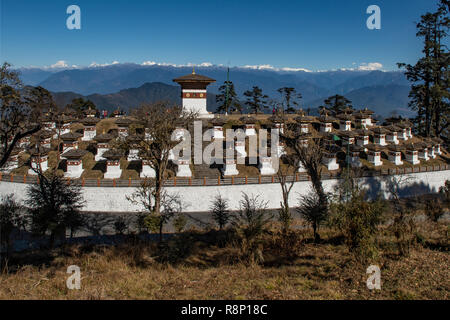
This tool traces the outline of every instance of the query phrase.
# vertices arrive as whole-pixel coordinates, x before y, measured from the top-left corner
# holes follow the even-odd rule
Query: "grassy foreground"
[[[234,243],[215,241],[223,236],[215,232],[188,232],[172,239],[161,252],[155,243],[130,242],[114,247],[79,245],[47,251],[22,253],[11,258],[8,269],[0,277],[0,299],[449,299],[450,283],[448,244],[448,224],[424,223],[420,230],[421,242],[416,244],[406,258],[398,256],[395,246],[385,231],[379,240],[380,254],[376,261],[361,263],[350,253],[340,237],[329,230],[322,230],[322,240],[319,244],[312,243],[310,231],[295,231],[286,238],[275,232],[267,235],[264,242],[264,262],[258,265],[247,263],[240,258],[240,249]],[[380,266],[382,289],[378,291],[368,291],[366,284],[367,277],[366,268],[372,263]],[[66,288],[67,268],[70,264],[81,267],[81,290],[70,290]]]

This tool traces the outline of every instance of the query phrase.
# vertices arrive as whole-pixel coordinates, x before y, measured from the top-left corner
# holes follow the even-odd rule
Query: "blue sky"
[[[208,63],[234,66],[257,65],[268,65],[278,68],[305,68],[312,71],[364,67],[397,70],[395,62],[413,63],[420,54],[421,44],[415,37],[415,24],[423,13],[435,10],[437,0],[342,0],[288,1],[244,0],[210,1],[140,0],[71,0],[1,0],[1,27],[0,50],[1,60],[11,62],[15,67],[38,66],[65,65],[88,66],[93,63],[104,64],[131,62],[140,64],[146,61],[181,65]],[[81,30],[70,30],[66,28],[67,6],[77,4],[81,9]],[[366,28],[367,7],[374,4],[381,8],[381,30],[370,30]]]

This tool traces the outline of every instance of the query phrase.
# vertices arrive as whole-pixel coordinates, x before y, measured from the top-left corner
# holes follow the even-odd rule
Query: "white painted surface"
[[[224,197],[229,199],[230,209],[238,210],[243,191],[248,194],[259,195],[263,200],[268,201],[268,208],[277,209],[282,198],[281,188],[278,183],[272,184],[267,184],[206,186],[166,187],[167,191],[172,194],[179,194],[183,200],[186,212],[207,212],[215,196],[219,193]],[[83,210],[95,212],[136,212],[140,210],[139,206],[133,205],[125,198],[136,190],[132,187],[84,187],[83,193],[86,204]],[[450,180],[450,170],[442,171],[426,172],[403,175],[409,179],[404,183],[405,190],[403,196],[410,196],[433,192],[438,192],[439,188],[444,185],[445,180]],[[382,197],[388,197],[386,190],[386,177],[370,177],[361,179],[362,184],[367,186],[369,194],[374,198],[379,192]],[[0,195],[14,194],[17,200],[25,200],[27,184],[0,181]],[[311,183],[307,181],[298,181],[294,186],[290,194],[290,205],[297,206],[299,194],[304,195],[311,189]],[[330,179],[323,182],[326,191],[331,192],[338,180]]]
[[[196,89],[182,89],[183,93],[189,93],[193,92],[200,93],[204,93],[204,97],[202,98],[182,98],[182,105],[185,110],[189,111],[196,112],[201,116],[203,116],[208,115],[207,108],[206,90]]]

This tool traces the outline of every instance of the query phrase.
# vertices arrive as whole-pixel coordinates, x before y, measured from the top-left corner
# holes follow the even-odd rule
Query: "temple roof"
[[[381,146],[374,144],[370,144],[366,146],[366,148],[372,151],[377,152],[382,151],[383,148]]]
[[[267,119],[273,123],[282,123],[284,122],[284,118],[282,116],[278,114],[275,114],[270,117]]]
[[[314,121],[314,118],[310,116],[301,115],[297,117],[294,120],[299,123],[310,123]]]
[[[374,134],[379,134],[377,135],[383,134],[387,134],[388,132],[389,131],[382,127],[378,127],[376,128],[375,128],[371,130]]]
[[[218,118],[215,118],[211,120],[211,124],[214,126],[224,126],[222,125],[226,124],[226,120],[225,120],[221,118],[217,117]]]
[[[366,129],[359,129],[355,131],[356,135],[359,136],[368,136],[370,135],[370,131]]]
[[[48,155],[48,154],[50,151],[50,149],[44,147],[37,144],[36,144],[29,148],[29,152],[31,156],[43,156]]]
[[[137,145],[142,141],[145,139],[144,135],[130,135],[126,137],[126,141],[130,143],[132,146],[136,146]]]
[[[89,126],[90,125],[96,125],[100,120],[99,118],[93,117],[88,117],[84,119],[81,122],[85,125]]]
[[[100,142],[108,142],[115,138],[116,137],[108,133],[102,133],[104,134],[97,135],[94,139],[95,141]]]
[[[193,70],[192,74],[190,74],[173,79],[173,82],[176,82],[180,84],[183,83],[193,82],[212,83],[216,81],[216,80],[213,79],[202,75],[196,74],[194,70]]]
[[[123,152],[118,150],[109,150],[102,154],[103,157],[109,160],[118,160],[123,156]]]
[[[394,145],[390,145],[389,144],[388,149],[395,152],[400,152],[405,150],[405,146],[403,145],[398,145],[392,144]]]
[[[397,126],[393,125],[389,125],[391,126],[385,127],[385,129],[390,131],[391,132],[399,132],[403,130]]]
[[[353,115],[355,118],[360,119],[365,119],[370,118],[373,113],[372,111],[368,110],[357,110]]]
[[[416,144],[412,143],[410,143],[406,145],[406,149],[409,150],[416,151],[420,149],[420,147]]]
[[[245,116],[247,117],[242,117],[239,119],[242,123],[247,124],[254,124],[256,123],[256,119],[255,118],[250,116]]]
[[[52,132],[48,130],[43,129],[39,131],[35,134],[33,135],[39,139],[47,139],[53,137],[53,133]]]
[[[333,120],[337,120],[335,118],[330,116],[326,113],[325,114],[319,117],[319,121],[323,123],[329,123],[335,121]]]
[[[404,129],[411,128],[412,126],[412,124],[408,121],[403,121],[399,123],[394,124],[398,127]]]
[[[350,114],[342,113],[343,114],[338,114],[336,117],[337,119],[345,121],[350,121],[354,119],[355,118],[351,115]]]
[[[328,144],[330,145],[325,145],[324,148],[327,153],[335,153],[333,154],[340,152],[341,150],[342,149],[338,146],[334,144]]]
[[[63,140],[76,140],[83,136],[82,134],[75,132],[70,132],[65,134],[64,134],[59,137]]]
[[[339,136],[348,137],[354,137],[358,134],[356,132],[352,131],[339,131],[338,134]]]
[[[358,145],[354,144],[350,145],[349,144],[349,148],[350,152],[360,152],[364,151],[364,148]]]
[[[133,121],[131,119],[125,118],[120,118],[116,120],[115,123],[117,125],[120,127],[126,127],[130,125]]]
[[[62,157],[69,159],[79,159],[84,156],[87,152],[86,150],[76,149],[72,149],[62,154]]]

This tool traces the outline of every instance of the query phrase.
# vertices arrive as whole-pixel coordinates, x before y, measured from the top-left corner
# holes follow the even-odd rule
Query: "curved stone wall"
[[[279,208],[282,197],[281,188],[278,183],[261,184],[208,186],[186,186],[166,187],[169,193],[180,195],[185,206],[185,212],[203,212],[208,211],[215,196],[220,193],[224,197],[228,198],[231,209],[235,210],[239,208],[239,203],[243,193],[258,195],[267,202],[270,209]],[[86,203],[83,210],[93,212],[137,212],[141,210],[140,206],[133,205],[125,198],[134,192],[135,188],[131,187],[112,188],[108,187],[82,187],[83,193]],[[406,180],[402,188],[401,196],[411,196],[436,192],[443,186],[446,180],[450,180],[450,170],[441,171],[424,172],[400,175]],[[390,176],[361,177],[361,183],[366,186],[370,196],[375,198],[378,193],[385,198],[389,195],[386,191],[386,181]],[[24,200],[26,196],[26,191],[28,184],[0,181],[0,195],[14,194],[17,200]],[[311,185],[309,181],[300,181],[295,183],[290,195],[290,205],[297,206],[299,196],[309,192]],[[337,179],[323,180],[325,190],[331,192],[338,181]]]

